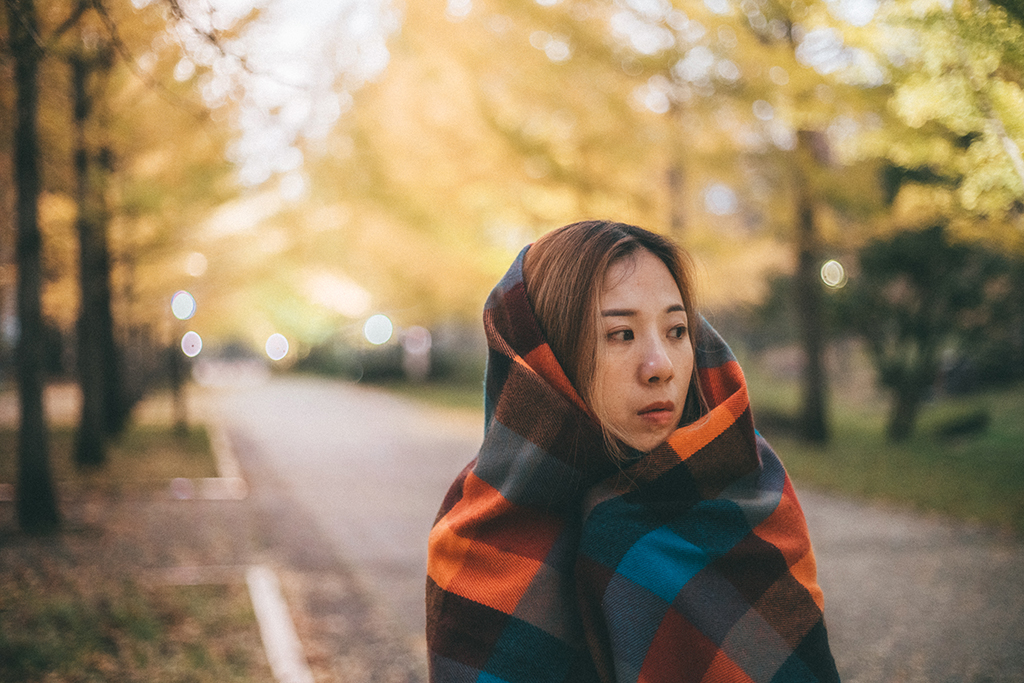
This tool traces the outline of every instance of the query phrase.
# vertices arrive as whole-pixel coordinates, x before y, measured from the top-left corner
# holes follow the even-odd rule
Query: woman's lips
[[[657,424],[665,424],[669,422],[674,418],[675,410],[674,402],[668,401],[658,402],[650,404],[639,410],[637,414],[644,420]]]

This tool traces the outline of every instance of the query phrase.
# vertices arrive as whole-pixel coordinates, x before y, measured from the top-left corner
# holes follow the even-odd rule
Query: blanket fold
[[[540,682],[839,681],[822,617],[823,602],[804,518],[786,471],[766,441],[755,431],[742,372],[727,345],[704,320],[695,360],[711,410],[701,421],[680,428],[652,452],[617,466],[607,454],[601,429],[564,374],[543,337],[526,296],[522,275],[524,249],[487,301],[483,317],[489,348],[485,393],[485,437],[477,457],[459,474],[443,501],[430,536],[427,587],[427,640],[431,680],[437,683],[472,681]]]

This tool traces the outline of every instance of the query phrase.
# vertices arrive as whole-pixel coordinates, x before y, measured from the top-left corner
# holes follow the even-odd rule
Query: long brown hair
[[[584,401],[594,409],[593,393],[597,352],[598,306],[605,275],[612,264],[641,250],[649,251],[664,263],[678,286],[690,323],[687,327],[692,349],[697,350],[699,328],[693,284],[692,265],[687,253],[669,239],[639,227],[611,221],[585,221],[564,226],[542,236],[527,251],[523,266],[524,279],[528,297],[540,326],[557,360]],[[705,411],[695,363],[683,417],[685,423],[694,420]],[[603,415],[597,414],[607,430]]]

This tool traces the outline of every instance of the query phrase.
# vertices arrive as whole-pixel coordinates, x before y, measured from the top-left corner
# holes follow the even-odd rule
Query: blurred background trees
[[[849,321],[865,340],[882,385],[892,392],[893,400],[887,429],[890,439],[903,440],[912,433],[921,404],[935,389],[936,381],[942,373],[948,389],[962,390],[981,378],[961,375],[965,372],[978,372],[986,362],[1004,366],[1004,376],[1015,368],[1013,353],[1006,343],[1011,326],[1020,326],[1020,316],[1006,309],[1019,297],[1013,295],[1014,264],[999,254],[975,244],[952,241],[945,226],[933,226],[924,230],[900,232],[890,238],[870,241],[859,253],[860,273],[847,294]]]
[[[831,434],[830,354],[846,339],[862,339],[882,383],[894,396],[888,435],[897,440],[912,431],[918,405],[958,366],[981,378],[1024,365],[1024,321],[1020,301],[1024,222],[1024,20],[1019,3],[846,0],[426,0],[400,6],[380,0],[235,2],[10,0],[2,17],[0,209],[0,309],[5,359],[17,345],[27,500],[45,501],[45,443],[40,400],[45,372],[73,372],[86,398],[78,432],[78,462],[102,464],[104,447],[163,362],[161,353],[191,328],[203,337],[205,353],[258,353],[271,332],[291,340],[286,362],[359,374],[354,358],[369,351],[361,326],[373,313],[386,313],[397,329],[379,357],[431,329],[439,368],[465,363],[486,293],[521,248],[548,229],[582,218],[607,217],[636,223],[678,238],[700,264],[704,313],[753,347],[789,345],[799,349],[800,399],[790,419],[802,439],[823,443]],[[169,314],[170,296],[186,288],[199,304],[186,324]]]
[[[142,383],[146,367],[125,368],[122,355],[127,331],[146,321],[122,318],[116,331],[112,291],[128,274],[115,260],[130,253],[130,262],[143,258],[159,238],[129,244],[123,238],[134,207],[123,200],[124,166],[139,162],[140,154],[123,151],[133,143],[151,151],[156,146],[174,144],[165,131],[146,130],[133,111],[131,99],[155,95],[160,83],[159,77],[140,78],[136,56],[142,46],[125,43],[126,35],[148,43],[167,31],[166,18],[148,16],[120,6],[116,15],[100,0],[68,3],[24,1],[7,3],[5,19],[5,64],[14,98],[6,103],[5,138],[13,142],[8,190],[13,197],[14,226],[5,226],[4,235],[17,243],[8,272],[17,272],[17,308],[5,307],[5,343],[14,343],[20,407],[17,502],[19,519],[25,528],[44,529],[57,525],[58,517],[48,463],[48,443],[42,400],[45,373],[73,365],[83,397],[74,453],[79,466],[103,465],[106,439],[122,429],[131,406],[123,371],[132,370],[134,384]],[[189,108],[183,95],[174,95],[160,115],[162,127],[174,120],[165,109]],[[47,330],[56,330],[58,339],[76,338],[74,346],[57,341],[56,368],[46,366],[56,344]],[[206,187],[190,201],[208,206],[219,198]],[[157,342],[151,334],[133,339],[136,352]],[[219,153],[199,161],[227,169]],[[73,363],[64,362],[64,352],[73,350]],[[134,86],[135,94],[117,104]]]

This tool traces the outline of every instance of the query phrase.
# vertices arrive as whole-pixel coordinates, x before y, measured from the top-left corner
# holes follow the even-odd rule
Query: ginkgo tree
[[[534,26],[529,38],[550,46],[565,44],[563,71],[587,74],[563,80],[550,69],[545,81],[520,71],[519,96],[546,91],[543,82],[551,83],[546,97],[530,97],[551,106],[594,90],[633,107],[615,120],[616,138],[606,139],[590,159],[577,155],[578,162],[622,183],[622,174],[609,173],[596,160],[614,158],[615,150],[627,150],[623,137],[643,151],[630,156],[637,177],[645,182],[649,205],[658,209],[648,215],[649,225],[673,232],[718,273],[709,289],[719,302],[751,297],[734,283],[757,282],[768,267],[792,267],[803,284],[796,288],[806,354],[805,393],[801,412],[804,435],[813,440],[827,439],[827,406],[823,363],[824,343],[819,274],[828,229],[843,242],[855,241],[846,232],[877,204],[871,168],[852,168],[841,163],[833,138],[842,134],[842,121],[854,121],[881,103],[873,73],[858,53],[851,56],[832,25],[839,21],[824,3],[722,2],[680,3],[621,0],[601,4],[565,1],[554,3],[490,3]],[[602,89],[593,75],[615,72],[622,83],[618,90]],[[643,118],[636,109],[663,116],[660,121]],[[792,244],[792,256],[783,256],[779,242]],[[753,253],[759,257],[759,268],[743,255]],[[581,131],[587,127],[588,114],[581,113]]]
[[[840,167],[832,150],[846,120],[854,121],[879,102],[861,63],[839,60],[832,16],[824,5],[797,6],[757,3],[581,2],[491,2],[418,3],[407,8],[401,33],[390,43],[391,60],[381,79],[362,90],[323,154],[310,153],[311,201],[345,206],[346,224],[318,239],[337,244],[352,276],[378,290],[400,310],[419,305],[429,309],[473,311],[514,250],[548,228],[584,217],[616,217],[675,234],[699,257],[709,274],[708,300],[713,304],[757,299],[762,273],[797,262],[808,285],[799,289],[806,297],[820,289],[817,276],[824,233],[843,242],[874,193],[869,170]],[[820,330],[813,299],[805,306],[810,368],[804,414],[812,439],[826,433]]]
[[[321,340],[346,318],[361,315],[369,290],[343,270],[346,253],[333,239],[333,229],[344,226],[349,208],[321,200],[318,185],[323,180],[331,193],[343,179],[328,165],[321,176],[317,159],[345,147],[329,134],[352,107],[352,93],[379,74],[390,58],[384,40],[396,24],[398,15],[387,2],[311,3],[299,13],[291,3],[180,3],[201,11],[176,22],[170,32],[171,42],[182,46],[184,53],[173,67],[174,77],[197,89],[223,132],[231,131],[226,158],[234,165],[235,194],[211,211],[209,201],[177,206],[188,214],[165,255],[177,259],[177,277],[183,276],[187,259],[204,259],[205,272],[177,280],[195,288],[199,306],[191,323],[214,340],[260,348],[270,333],[285,333],[298,347]],[[154,302],[172,278],[166,277],[146,289]],[[259,12],[247,12],[259,4]]]
[[[16,498],[19,522],[25,529],[50,530],[60,522],[48,462],[48,440],[41,395],[44,381],[44,354],[49,345],[43,340],[46,320],[64,326],[65,333],[77,322],[80,342],[92,342],[78,348],[84,397],[78,451],[87,455],[79,462],[102,464],[107,393],[97,384],[110,378],[110,347],[114,342],[110,285],[125,273],[125,261],[115,262],[131,251],[133,257],[167,234],[143,244],[145,236],[132,231],[129,239],[114,218],[132,214],[124,200],[125,177],[119,171],[140,161],[140,148],[172,144],[180,154],[187,150],[179,141],[167,138],[175,94],[160,84],[160,76],[135,60],[165,30],[167,20],[157,6],[146,14],[119,5],[115,13],[102,0],[80,0],[78,3],[20,0],[6,3],[4,57],[12,67],[8,73],[15,96],[10,104],[13,116],[4,119],[4,132],[13,139],[10,177],[16,199],[17,331],[16,361],[21,410]],[[143,91],[165,90],[156,107],[150,103],[145,116],[134,118],[131,106],[120,107],[115,102],[132,91],[132,83],[143,85]],[[200,162],[226,168],[221,148]],[[189,204],[202,205],[203,198],[215,198],[209,184]],[[155,125],[148,129],[138,123],[147,118]],[[131,95],[118,103],[131,105]],[[81,238],[75,246],[74,228]]]
[[[335,245],[344,269],[403,315],[426,323],[449,316],[476,317],[483,298],[516,252],[542,231],[586,214],[650,211],[651,194],[637,172],[648,141],[620,135],[626,83],[613,72],[601,74],[573,63],[559,64],[528,40],[537,28],[509,14],[493,13],[453,16],[442,3],[418,3],[407,8],[402,31],[390,44],[391,58],[386,73],[355,95],[354,107],[338,127],[324,153],[310,152],[310,203],[344,207],[344,222],[324,226],[319,220],[327,211],[312,212],[319,243]],[[572,80],[603,78],[609,91],[571,87]],[[542,47],[558,40],[550,34],[533,40]]]
[[[35,3],[31,0],[7,3],[5,12],[7,45],[13,61],[14,123],[10,132],[14,141],[12,175],[15,187],[15,218],[16,258],[18,265],[17,294],[19,333],[16,349],[20,411],[17,495],[16,505],[19,522],[26,529],[49,530],[57,526],[60,518],[48,460],[48,438],[43,411],[43,323],[41,307],[43,279],[38,205],[42,186],[40,163],[38,110],[39,100],[39,69],[48,44],[40,38],[57,39],[73,25],[75,13],[66,15],[65,20],[49,31],[42,32]]]
[[[993,4],[959,0],[955,2],[891,2],[881,6],[874,22],[845,36],[848,41],[871,51],[893,90],[888,106],[900,125],[878,127],[863,137],[862,152],[886,159],[899,173],[892,190],[894,205],[890,228],[923,227],[946,222],[963,237],[987,239],[1018,249],[1024,248],[1024,160],[1021,153],[1024,133],[1024,21],[1019,5],[1009,1]]]
[[[401,229],[414,229],[421,238],[433,243],[438,258],[459,259],[460,266],[440,269],[438,273],[477,272],[478,282],[457,308],[473,312],[513,253],[540,233],[566,222],[589,216],[614,217],[670,231],[669,175],[678,146],[693,154],[699,145],[706,163],[687,171],[687,180],[696,186],[715,177],[709,169],[728,169],[705,134],[693,127],[678,134],[676,122],[647,108],[636,90],[647,82],[637,75],[653,71],[609,33],[610,10],[597,3],[582,12],[583,2],[549,7],[520,3],[475,3],[467,13],[441,3],[419,3],[408,9],[402,31],[391,43],[391,63],[381,79],[356,95],[355,106],[338,128],[338,146],[326,155],[311,155],[312,198],[327,202],[346,201]],[[702,226],[686,236],[710,252],[713,266],[722,269],[725,240],[745,254],[755,242],[759,256],[732,259],[737,272],[747,276],[750,264],[780,260],[772,240],[746,231],[740,218],[721,210],[711,231]],[[431,291],[433,279],[450,292],[456,288],[423,268],[415,291]],[[756,296],[751,277],[738,277],[739,286],[722,298]],[[704,193],[691,193],[685,212],[703,214]],[[399,279],[409,284],[417,270],[412,252],[409,268],[396,268]],[[352,208],[346,236],[361,231],[360,211]],[[328,186],[317,185],[320,177],[331,179]]]
[[[1002,354],[1011,358],[1024,352],[1011,330],[1024,316],[1024,311],[1004,295],[1016,276],[1012,260],[1024,254],[1024,164],[1019,147],[1024,140],[1024,29],[1019,3],[895,2],[881,4],[872,22],[859,26],[843,26],[844,43],[858,47],[868,58],[888,96],[882,115],[851,137],[853,154],[882,162],[887,211],[871,223],[872,240],[859,251],[860,272],[849,294],[864,305],[851,307],[851,318],[866,342],[881,384],[893,393],[887,433],[891,439],[906,439],[913,431],[920,406],[935,386],[942,366],[952,358],[977,362],[984,360],[970,357],[987,348],[973,337],[976,320],[988,320],[988,338],[1005,338]],[[1004,309],[998,318],[985,312],[996,299]],[[1003,271],[982,265],[999,262]],[[993,252],[1006,255],[1000,262]]]

